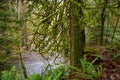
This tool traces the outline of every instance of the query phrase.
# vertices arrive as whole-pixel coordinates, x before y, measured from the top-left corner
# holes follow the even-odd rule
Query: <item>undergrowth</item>
[[[99,58],[97,56],[92,62],[88,62],[86,58],[86,55],[84,55],[84,58],[80,59],[81,64],[82,72],[80,75],[80,76],[85,78],[92,79],[92,80],[95,79],[99,78],[102,74],[103,69],[101,65],[94,66],[94,64],[93,66],[94,62]]]
[[[48,71],[47,71],[45,75],[41,75],[36,73],[34,73],[31,75],[26,79],[22,76],[24,75],[19,74],[15,66],[13,67],[12,68],[10,71],[4,71],[2,72],[0,77],[1,79],[0,80],[61,80],[64,76],[66,72],[66,70],[64,66],[61,66],[55,69]]]
[[[46,71],[44,75],[39,75],[41,74],[34,73],[31,75],[26,79],[24,78],[22,74],[19,74],[15,66],[13,67],[12,68],[10,71],[4,71],[2,72],[0,77],[2,78],[0,80],[61,80],[66,78],[69,74],[67,74],[70,69],[73,69],[77,71],[80,70],[75,67],[68,65],[70,66],[60,66],[52,70],[48,70],[47,73]],[[102,70],[102,66],[98,65],[99,66],[95,66],[93,65],[94,63],[98,58],[97,56],[92,62],[88,62],[86,58],[87,58],[85,54],[84,57],[80,59],[81,64],[81,68],[82,72],[81,70],[79,77],[82,77],[94,80],[98,79],[102,74],[103,68]]]

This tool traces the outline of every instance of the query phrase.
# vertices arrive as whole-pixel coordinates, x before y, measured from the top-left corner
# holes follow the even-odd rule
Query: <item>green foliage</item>
[[[116,49],[120,50],[120,44],[119,40],[117,41],[118,40],[113,40],[115,41],[111,44],[116,47]]]
[[[23,78],[18,72],[15,66],[14,65],[10,71],[3,71],[1,74],[1,80],[23,80]]]
[[[96,59],[93,60],[92,62],[88,62],[86,58],[86,55],[84,55],[84,58],[80,59],[80,62],[81,62],[82,73],[81,73],[81,76],[83,76],[83,77],[91,78],[91,79],[97,78],[101,76],[102,73],[102,67],[101,66],[99,66],[96,69],[95,66],[93,64],[95,62]],[[97,70],[96,70],[97,69]]]
[[[3,71],[1,74],[1,80],[61,80],[64,76],[66,72],[66,70],[64,66],[61,66],[57,68],[52,70],[47,71],[46,74],[42,76],[36,73],[34,73],[27,78],[29,79],[24,79],[22,75],[21,77],[21,74],[19,74],[16,68],[17,67],[11,67],[13,68],[9,71]]]
[[[99,53],[99,49],[97,48],[89,49],[91,48],[85,48],[84,51],[87,55],[87,53],[94,54],[98,54]]]
[[[113,59],[120,59],[120,51],[115,55],[114,55]]]
[[[61,66],[57,68],[52,70],[48,71],[44,77],[44,80],[61,80],[65,74],[66,72],[66,70],[64,66]]]
[[[18,38],[18,34],[17,36],[18,32],[17,25],[15,21],[16,21],[14,16],[15,14],[13,10],[12,12],[12,6],[10,9],[10,5],[9,0],[4,0],[0,1],[0,73],[2,70],[6,70],[8,69],[12,66],[10,60],[9,61],[10,57],[10,52],[11,54],[14,48],[12,47],[16,47],[19,43],[18,44],[18,39],[15,38]]]
[[[1,55],[0,56],[0,72],[4,70],[7,70],[11,68],[13,64],[12,63],[10,60],[10,59],[9,55],[3,54]]]
[[[32,75],[28,77],[29,78],[25,80],[43,80],[43,79],[39,74],[35,73],[32,74]]]
[[[17,35],[18,33],[17,34],[18,30],[16,27],[19,25],[15,22],[17,21],[14,15],[15,15],[15,12],[12,11],[13,8],[11,7],[10,6],[9,0],[4,0],[0,2],[0,50],[2,51],[6,51],[7,54],[9,52],[10,53],[13,47],[14,46],[18,44],[19,43],[15,43],[17,42],[16,35],[19,36]],[[2,53],[1,51],[0,53]]]

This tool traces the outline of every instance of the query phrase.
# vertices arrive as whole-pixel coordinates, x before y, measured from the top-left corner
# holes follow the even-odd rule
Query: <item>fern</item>
[[[82,74],[80,74],[84,77],[87,77],[92,79],[95,78],[99,77],[100,76],[102,72],[102,68],[100,66],[100,71],[99,68],[97,68],[99,72],[98,73],[93,65],[93,63],[96,59],[91,62],[91,63],[86,60],[86,55],[84,55],[84,58],[80,59],[82,70]]]
[[[32,75],[28,77],[29,78],[25,80],[43,80],[42,76],[41,76],[38,74],[37,73],[33,73]]]
[[[67,70],[66,69],[64,66],[59,66],[58,68],[51,70],[47,71],[45,75],[41,76],[40,74],[34,73],[31,75],[26,79],[24,79],[22,75],[18,73],[18,72],[15,66],[13,67],[12,68],[10,71],[3,71],[1,75],[1,80],[61,80],[64,76]]]
[[[25,80],[61,80],[64,76],[67,70],[66,69],[64,66],[59,66],[58,68],[51,70],[47,71],[45,75],[41,76],[39,74],[35,74],[35,73],[28,77],[29,78]]]
[[[23,78],[18,72],[15,66],[14,65],[10,71],[3,71],[1,74],[1,80],[23,80]]]
[[[65,74],[66,72],[66,70],[64,66],[61,66],[57,68],[52,70],[48,71],[44,77],[44,80],[61,80]]]

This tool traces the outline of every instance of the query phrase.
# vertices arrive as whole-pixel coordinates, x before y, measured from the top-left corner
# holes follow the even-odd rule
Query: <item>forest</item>
[[[120,0],[0,0],[0,80],[120,80]]]

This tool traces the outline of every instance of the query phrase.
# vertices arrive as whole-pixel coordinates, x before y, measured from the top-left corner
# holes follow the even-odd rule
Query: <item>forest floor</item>
[[[86,51],[85,51],[87,55],[87,59],[89,62],[93,60],[94,58],[95,57],[88,54],[96,53],[96,52],[100,54],[102,57],[102,59],[96,61],[94,65],[101,65],[103,67],[103,71],[101,77],[98,79],[94,79],[97,80],[120,80],[120,55],[117,56],[117,52],[118,53],[120,54],[119,50],[118,50],[115,48],[98,47],[92,48]],[[29,70],[32,68],[30,67],[33,62],[35,64],[35,62],[42,61],[44,60],[42,59],[41,55],[35,54],[28,54],[30,55],[26,54],[23,54],[23,58],[27,66],[28,65],[30,64],[31,65],[27,68],[31,68]],[[66,80],[90,80],[92,79],[88,79],[84,77],[81,78],[79,74],[74,74],[65,79]],[[45,66],[40,66],[39,68],[40,70],[40,67],[44,67]],[[34,71],[35,69],[35,68],[34,68],[32,67]],[[38,68],[36,68],[36,69],[38,72]],[[32,65],[32,66],[36,66],[37,65]],[[43,68],[41,68],[42,69],[43,71]],[[31,63],[28,63],[29,62]]]
[[[100,47],[96,47],[91,49],[87,51],[86,50],[87,55],[87,59],[89,62],[93,60],[94,58],[94,56],[90,56],[89,54],[96,52],[95,48],[96,49],[98,50],[100,55],[102,56],[102,60],[97,60],[94,65],[101,65],[103,67],[103,71],[101,77],[94,80],[120,80],[120,54],[119,50],[116,50],[118,49],[111,47],[113,48]],[[76,74],[71,76],[67,79],[65,80],[90,80],[92,79],[88,79],[84,77],[82,77],[82,78]]]

